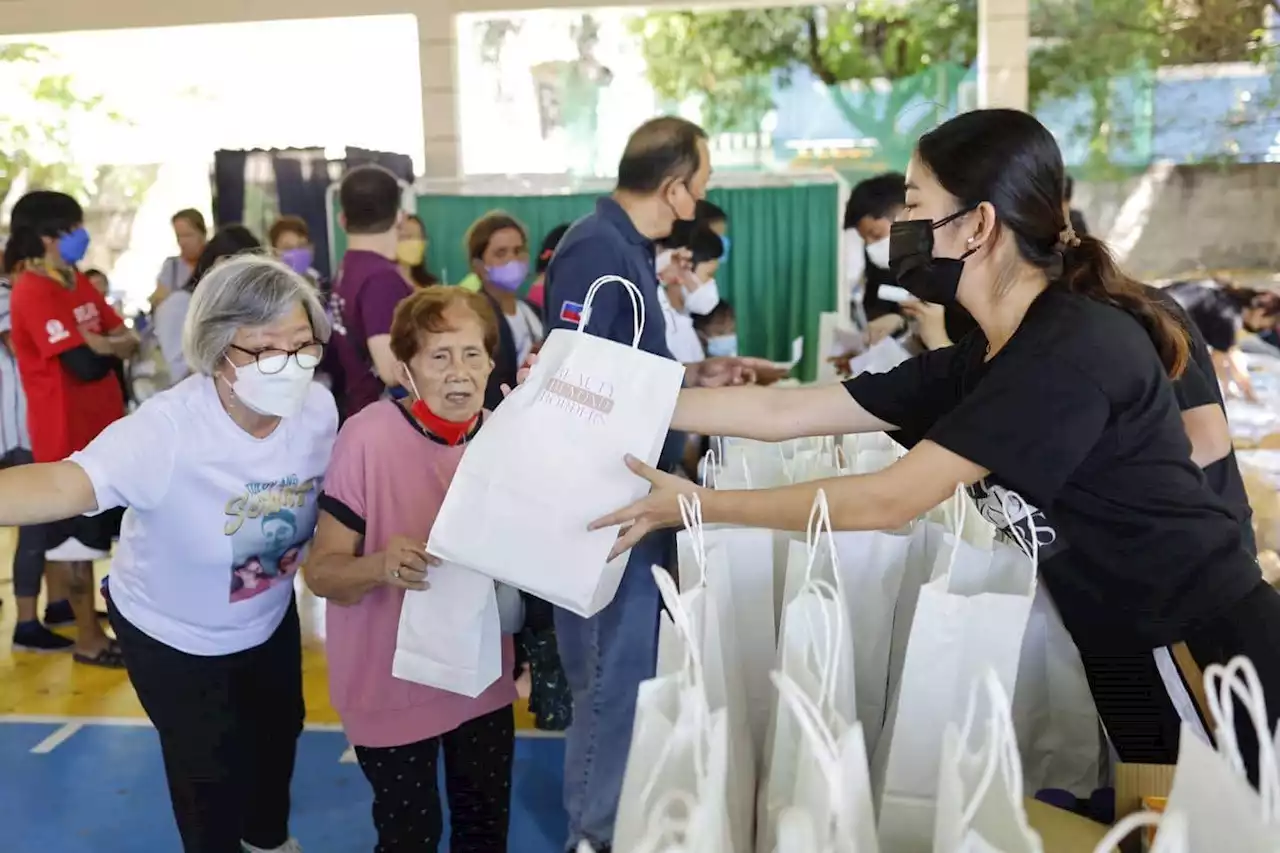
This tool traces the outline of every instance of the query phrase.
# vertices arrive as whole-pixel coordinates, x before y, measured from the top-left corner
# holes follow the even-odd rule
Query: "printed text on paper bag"
[[[538,397],[538,401],[568,411],[593,424],[603,424],[614,407],[614,386],[610,382],[596,379],[578,371],[561,370],[547,382]]]

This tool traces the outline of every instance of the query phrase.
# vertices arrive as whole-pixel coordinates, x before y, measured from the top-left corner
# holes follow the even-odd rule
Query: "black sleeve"
[[[887,373],[863,373],[845,382],[845,388],[863,408],[876,417],[897,427],[891,437],[908,449],[918,443],[940,418],[959,402],[962,391],[962,367],[964,355],[962,348],[954,346],[944,349],[926,352],[905,362]]]
[[[366,521],[357,512],[341,501],[326,492],[322,492],[317,502],[318,508],[326,512],[350,530],[362,537],[366,535]]]
[[[1024,497],[1040,506],[1049,505],[1093,449],[1110,419],[1110,401],[1101,388],[1072,365],[1047,356],[1028,355],[1013,361],[994,364],[975,389],[930,429],[925,438],[990,471]]]
[[[1183,374],[1173,384],[1180,411],[1185,412],[1208,405],[1219,405],[1220,401],[1216,389],[1216,377],[1205,377],[1204,372],[1194,360],[1190,360]]]
[[[1240,327],[1240,312],[1232,305],[1228,299],[1215,293],[1191,306],[1187,312],[1210,348],[1219,352],[1228,352],[1235,346],[1237,334]]]
[[[104,378],[112,372],[118,360],[112,357],[99,355],[87,346],[83,344],[72,349],[60,353],[58,357],[64,367],[77,379],[83,382],[91,382]]]

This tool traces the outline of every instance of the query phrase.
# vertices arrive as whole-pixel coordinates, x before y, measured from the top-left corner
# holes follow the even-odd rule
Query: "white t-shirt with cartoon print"
[[[99,511],[127,506],[109,580],[110,597],[123,616],[147,635],[180,651],[201,656],[229,655],[264,643],[278,627],[290,603],[303,549],[314,534],[318,498],[337,432],[338,416],[332,394],[314,382],[300,414],[286,419],[267,438],[257,439],[237,426],[219,402],[212,378],[196,375],[146,401],[136,412],[112,424],[84,449],[69,458],[85,470],[93,484]]]

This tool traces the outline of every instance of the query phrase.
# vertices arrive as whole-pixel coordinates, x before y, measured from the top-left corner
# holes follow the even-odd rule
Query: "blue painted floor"
[[[156,732],[148,727],[88,725],[45,754],[34,754],[30,750],[61,727],[55,724],[0,723],[0,852],[15,853],[164,853],[181,850],[169,803]],[[357,765],[339,761],[348,743],[340,732],[306,731],[301,737],[293,787],[292,830],[307,853],[369,853],[375,840],[370,817],[371,793]],[[563,848],[566,821],[561,802],[564,740],[553,738],[517,738],[509,850],[521,853],[559,853]]]

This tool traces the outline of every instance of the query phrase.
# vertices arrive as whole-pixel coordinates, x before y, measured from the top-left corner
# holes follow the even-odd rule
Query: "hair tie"
[[[1081,240],[1069,223],[1058,235],[1058,242],[1054,249],[1061,254],[1069,249],[1077,248],[1081,244]]]

